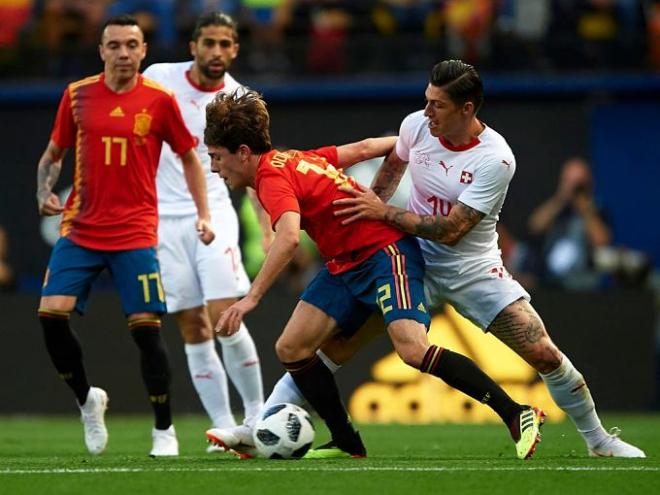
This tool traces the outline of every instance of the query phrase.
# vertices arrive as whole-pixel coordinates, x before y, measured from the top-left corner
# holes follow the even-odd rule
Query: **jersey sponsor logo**
[[[442,160],[440,160],[439,164],[444,170],[446,174],[446,176],[448,176],[449,170],[455,166],[451,165],[448,165]]]
[[[143,111],[135,115],[134,120],[134,124],[133,133],[140,137],[145,137],[149,132],[151,125],[152,120],[152,116],[147,113],[145,108]]]
[[[121,107],[119,106],[118,106],[114,108],[109,114],[110,117],[124,117],[125,115]]]
[[[473,179],[473,175],[472,173],[467,171],[463,171],[460,176],[460,183],[467,184],[468,184],[472,183]]]

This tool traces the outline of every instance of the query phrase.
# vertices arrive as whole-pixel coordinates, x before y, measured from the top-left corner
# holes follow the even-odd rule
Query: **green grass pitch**
[[[181,449],[181,457],[168,459],[152,459],[147,456],[150,446],[150,421],[148,417],[108,417],[109,447],[102,456],[87,455],[82,439],[82,428],[76,417],[0,417],[0,494],[111,494],[126,495],[137,493],[145,495],[166,494],[204,495],[271,494],[275,495],[306,494],[365,495],[482,493],[493,494],[585,494],[660,493],[660,415],[608,415],[603,418],[606,425],[622,427],[622,437],[646,450],[648,459],[594,459],[587,456],[586,449],[569,421],[543,426],[543,438],[533,459],[524,462],[516,459],[513,445],[502,425],[435,425],[413,426],[391,425],[363,425],[360,430],[369,450],[369,458],[356,460],[300,461],[239,460],[227,454],[206,454],[203,433],[207,426],[206,419],[198,416],[178,417],[176,423]],[[321,428],[317,433],[316,443],[327,440],[327,432]]]

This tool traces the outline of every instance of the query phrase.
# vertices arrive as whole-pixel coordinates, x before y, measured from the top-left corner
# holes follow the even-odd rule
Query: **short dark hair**
[[[264,153],[272,149],[270,133],[270,120],[265,101],[257,91],[240,88],[230,93],[218,93],[212,102],[206,106],[206,127],[204,133],[204,141],[206,145],[226,147],[231,154],[236,153],[240,145],[245,144],[255,153]]]
[[[197,20],[191,37],[192,41],[197,41],[201,34],[202,28],[209,26],[224,26],[230,28],[233,32],[233,36],[234,42],[238,42],[238,25],[231,16],[219,11],[215,11],[213,12],[209,12],[201,15]]]
[[[430,76],[430,84],[444,90],[452,101],[456,104],[463,104],[468,101],[472,101],[475,108],[475,114],[478,112],[484,101],[483,86],[480,76],[475,68],[471,65],[459,60],[446,60],[435,65],[432,70]]]
[[[101,29],[101,34],[109,26],[113,25],[124,26],[136,26],[140,27],[138,22],[136,18],[132,15],[127,14],[124,14],[113,17],[106,20]]]

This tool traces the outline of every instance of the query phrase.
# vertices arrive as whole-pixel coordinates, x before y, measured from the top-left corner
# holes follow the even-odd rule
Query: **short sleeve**
[[[332,145],[333,146],[327,146],[312,150],[309,150],[309,154],[310,153],[317,155],[326,159],[328,163],[332,164],[332,165],[336,166],[338,162],[338,154],[336,146]]]
[[[399,132],[399,136],[396,142],[395,150],[398,157],[405,162],[410,162],[410,150],[412,139],[412,115],[409,115],[402,121]]]
[[[500,201],[507,191],[510,182],[515,172],[515,159],[510,155],[498,158],[492,157],[477,167],[474,172],[472,182],[461,194],[458,198],[459,201],[485,214],[491,214],[496,206],[500,205]]]
[[[259,174],[256,189],[257,195],[261,203],[271,219],[271,225],[273,229],[284,212],[291,211],[300,213],[300,207],[293,186],[287,178],[281,173],[281,169],[269,169]]]
[[[51,135],[51,139],[60,149],[71,148],[75,145],[77,127],[74,120],[71,105],[70,89],[66,88],[60,102],[53,129]]]
[[[179,106],[176,99],[173,94],[166,98],[164,103],[166,110],[164,120],[165,125],[164,129],[163,138],[170,146],[176,154],[181,155],[195,147],[195,142],[183,119]]]

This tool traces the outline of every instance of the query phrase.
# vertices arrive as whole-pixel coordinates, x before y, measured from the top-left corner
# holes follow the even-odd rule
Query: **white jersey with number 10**
[[[420,110],[407,116],[402,123],[396,147],[397,156],[407,162],[413,182],[409,203],[409,210],[422,215],[437,215],[448,216],[450,211],[459,201],[485,214],[483,219],[453,247],[429,240],[419,239],[427,264],[462,262],[472,259],[497,259],[500,255],[495,227],[507,192],[509,183],[514,174],[516,165],[513,153],[503,137],[488,126],[468,144],[456,148],[445,140],[431,135],[428,126],[428,120]]]

